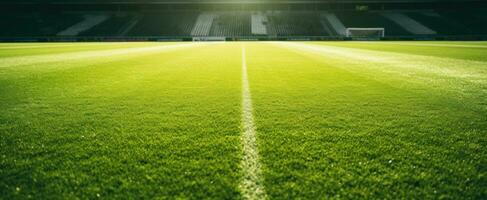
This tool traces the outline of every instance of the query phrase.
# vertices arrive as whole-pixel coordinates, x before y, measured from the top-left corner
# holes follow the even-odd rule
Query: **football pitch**
[[[487,195],[487,42],[240,42],[188,43],[169,42],[165,43],[0,43],[0,192],[5,199],[112,199],[358,199],[485,199]]]

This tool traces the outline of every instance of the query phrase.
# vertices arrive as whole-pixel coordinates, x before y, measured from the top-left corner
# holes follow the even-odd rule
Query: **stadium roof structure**
[[[160,3],[167,4],[174,4],[197,3],[216,3],[239,4],[244,4],[249,3],[253,4],[266,3],[420,3],[451,2],[483,2],[483,0],[0,0],[0,3],[42,3],[65,4],[89,4],[102,4],[106,3],[121,4],[136,4],[141,3],[156,4]]]

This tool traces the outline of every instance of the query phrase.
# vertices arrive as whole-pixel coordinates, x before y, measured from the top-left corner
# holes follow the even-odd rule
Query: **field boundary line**
[[[243,178],[240,184],[240,190],[244,199],[250,199],[254,200],[259,199],[266,199],[266,195],[261,177],[261,166],[259,160],[259,155],[256,140],[256,133],[253,114],[253,109],[247,71],[246,54],[246,50],[244,45],[242,45],[242,127],[243,131],[241,138],[243,149],[243,158],[241,163],[241,167],[243,171]]]

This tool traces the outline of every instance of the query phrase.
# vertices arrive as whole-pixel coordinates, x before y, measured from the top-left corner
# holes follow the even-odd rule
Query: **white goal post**
[[[346,28],[346,37],[355,38],[381,38],[385,36],[385,29],[383,28]]]

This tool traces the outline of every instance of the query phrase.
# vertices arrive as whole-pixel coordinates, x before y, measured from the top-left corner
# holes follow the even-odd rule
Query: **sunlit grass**
[[[57,199],[129,198],[240,199],[239,185],[242,178],[241,161],[242,44],[246,47],[248,75],[265,190],[269,199],[355,199],[359,198],[376,199],[481,199],[487,196],[487,56],[486,43],[460,42],[290,42],[239,42],[233,43],[42,43],[0,44],[0,199]]]
[[[278,199],[309,198],[384,199],[409,198],[417,199],[432,198],[480,198],[485,195],[486,172],[486,137],[487,123],[485,98],[487,99],[485,65],[468,66],[469,61],[464,60],[464,65],[447,66],[442,57],[430,57],[429,62],[422,57],[416,57],[406,54],[389,54],[378,51],[355,51],[352,43],[316,43],[317,48],[307,49],[287,43],[272,43],[276,46],[249,45],[249,73],[258,127],[259,144],[269,196]],[[471,67],[481,68],[477,78],[485,82],[472,82],[461,73],[470,73]],[[453,74],[437,72],[449,68],[454,70]],[[351,49],[338,49],[333,46],[345,46]],[[367,45],[380,45],[358,43],[359,47]],[[463,78],[450,78],[456,75]],[[464,91],[477,93],[472,95]]]
[[[4,75],[0,78],[1,134],[0,188],[3,198],[29,197],[47,199],[55,197],[72,198],[96,198],[97,196],[115,198],[169,197],[204,198],[238,198],[239,163],[240,89],[240,61],[232,58],[240,55],[240,50],[228,47],[204,48],[196,47],[190,51],[178,50],[167,52],[136,55],[128,55],[130,59],[119,57],[109,62],[96,63],[80,60],[60,66],[52,67],[56,62],[15,67],[0,68]],[[215,54],[226,54],[227,58],[211,57]],[[39,70],[44,67],[50,70]]]

